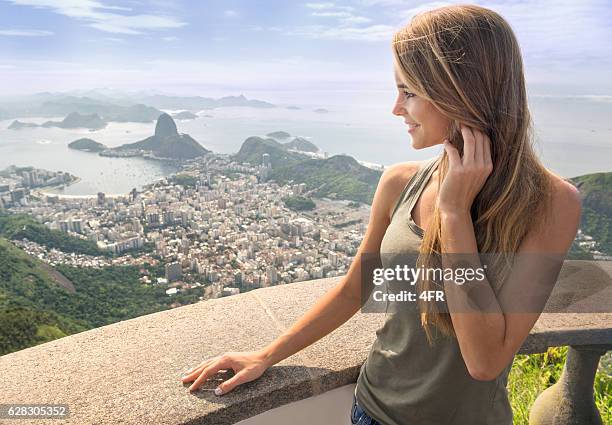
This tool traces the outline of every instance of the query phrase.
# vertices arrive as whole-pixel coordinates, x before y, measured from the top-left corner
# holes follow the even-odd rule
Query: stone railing
[[[336,330],[305,349],[271,367],[258,379],[242,385],[222,396],[216,396],[212,391],[224,376],[215,376],[193,394],[179,381],[183,372],[204,360],[228,351],[257,350],[272,341],[299,318],[325,293],[343,278],[337,277],[270,287],[143,316],[73,335],[0,357],[0,404],[14,403],[25,404],[43,403],[68,405],[70,414],[67,419],[56,419],[51,423],[96,424],[138,423],[183,424],[232,424],[286,404],[318,395],[355,382],[378,329],[384,320],[384,314],[358,313]],[[561,313],[543,313],[521,349],[520,353],[540,353],[554,346],[571,346],[561,381],[541,394],[532,410],[531,423],[539,425],[552,423],[559,424],[597,424],[598,413],[594,409],[592,392],[594,372],[601,354],[612,348],[612,314],[608,309],[612,294],[608,283],[612,274],[612,262],[566,261],[550,301]],[[41,423],[41,420],[23,420],[18,423]],[[576,311],[596,311],[589,314]]]

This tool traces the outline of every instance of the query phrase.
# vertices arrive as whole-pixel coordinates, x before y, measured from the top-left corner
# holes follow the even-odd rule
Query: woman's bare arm
[[[359,310],[361,303],[361,254],[379,252],[382,239],[389,224],[391,210],[395,205],[406,183],[419,168],[420,162],[407,162],[389,167],[380,178],[372,204],[368,226],[365,235],[348,272],[340,282],[326,293],[296,322],[285,332],[265,347],[258,351],[245,353],[227,353],[216,358],[205,361],[182,378],[183,382],[195,380],[189,390],[195,390],[209,377],[219,370],[231,368],[238,371],[235,376],[221,384],[219,394],[229,392],[236,386],[257,378],[269,367],[305,348],[330,333],[348,320]]]
[[[555,281],[548,279],[555,277],[576,234],[581,214],[580,194],[575,187],[565,182],[555,184],[551,209],[546,225],[529,233],[521,243],[517,253],[528,259],[512,268],[508,281],[497,297],[488,279],[473,283],[456,285],[450,279],[444,286],[451,318],[463,359],[470,374],[474,379],[487,381],[495,379],[511,361],[528,335],[541,313],[535,305],[542,309],[546,300],[538,291],[554,286]],[[462,126],[462,133],[464,141],[464,156],[460,157],[458,151],[449,144],[445,145],[449,158],[450,168],[438,198],[441,214],[441,239],[444,267],[467,260],[474,269],[482,267],[479,256],[470,210],[475,195],[492,169],[490,150],[490,139],[482,132]],[[485,310],[465,308],[473,301],[475,305],[487,305]]]
[[[390,222],[390,214],[406,182],[418,168],[418,163],[398,164],[385,170],[379,182],[373,201],[368,226],[361,244],[347,273],[340,283],[334,287],[321,297],[312,308],[305,313],[293,326],[262,350],[267,365],[272,365],[296,353],[327,335],[347,321],[359,310],[361,303],[361,254],[366,253],[372,253],[379,252],[382,239]]]

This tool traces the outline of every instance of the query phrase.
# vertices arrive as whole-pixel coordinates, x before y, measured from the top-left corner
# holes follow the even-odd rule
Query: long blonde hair
[[[549,206],[552,184],[549,174],[534,152],[532,120],[529,109],[520,48],[510,25],[497,12],[475,5],[452,5],[417,14],[408,25],[393,35],[392,49],[401,79],[419,96],[431,102],[437,109],[452,121],[446,138],[462,153],[463,145],[459,124],[462,123],[486,133],[490,137],[493,170],[471,206],[471,214],[479,253],[511,254],[516,252],[527,233],[545,217]],[[427,267],[438,267],[441,242],[440,211],[436,208],[423,236],[418,263]],[[441,312],[434,303],[419,300],[421,322],[430,344],[432,340],[432,324],[448,336],[456,336],[449,313]],[[438,169],[438,190],[448,170],[448,156],[443,152]],[[422,279],[418,284],[419,291],[434,289],[434,282]],[[499,268],[499,279],[491,282],[496,293],[501,289],[504,272]]]

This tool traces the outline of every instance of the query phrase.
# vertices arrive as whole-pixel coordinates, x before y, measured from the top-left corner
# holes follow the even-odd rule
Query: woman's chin
[[[412,138],[412,147],[415,149],[421,149],[425,147],[422,143],[414,138]]]
[[[427,143],[417,139],[413,138],[412,139],[412,147],[417,150],[428,148],[442,143]]]

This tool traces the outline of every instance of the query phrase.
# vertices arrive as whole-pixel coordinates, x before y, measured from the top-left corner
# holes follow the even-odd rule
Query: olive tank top
[[[376,332],[376,338],[360,370],[355,391],[357,401],[368,415],[384,425],[512,425],[513,417],[507,390],[507,379],[512,361],[495,380],[479,381],[471,377],[464,363],[457,340],[433,329],[434,339],[430,348],[420,321],[419,309],[417,302],[410,302],[393,313],[387,311],[383,325]],[[390,223],[383,238],[380,251],[382,267],[390,267],[387,253],[418,253],[424,231],[413,221],[411,213],[421,193],[440,162],[441,155],[426,161],[407,183],[393,211]]]

